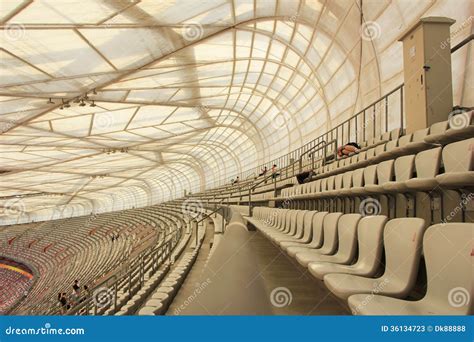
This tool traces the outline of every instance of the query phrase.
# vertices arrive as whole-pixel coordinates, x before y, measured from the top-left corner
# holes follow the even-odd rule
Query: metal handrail
[[[328,146],[333,144],[335,145],[334,154],[335,156],[337,153],[337,141],[338,140],[334,139],[329,142],[327,144],[325,140],[324,140],[320,142],[311,148],[307,151],[300,155],[299,160],[299,173],[303,172],[302,171],[302,164],[303,156],[312,152],[312,168],[314,168],[314,152],[324,149],[324,155],[323,164],[325,164],[327,160],[327,148]],[[324,146],[318,147],[322,144],[324,144]]]

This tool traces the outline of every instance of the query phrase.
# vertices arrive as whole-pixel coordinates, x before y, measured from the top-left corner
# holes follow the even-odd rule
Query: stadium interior
[[[0,0],[0,315],[13,315],[463,315],[474,315],[474,141],[473,0]]]

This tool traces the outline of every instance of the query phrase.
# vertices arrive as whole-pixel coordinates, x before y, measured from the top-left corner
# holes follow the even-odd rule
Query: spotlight
[[[84,100],[81,100],[79,106],[83,107],[87,105],[86,104],[85,105]]]
[[[96,103],[95,105],[94,100],[92,100],[92,104],[91,102],[90,107],[96,107]]]
[[[48,99],[47,104],[54,104],[54,103],[50,97],[49,100]]]

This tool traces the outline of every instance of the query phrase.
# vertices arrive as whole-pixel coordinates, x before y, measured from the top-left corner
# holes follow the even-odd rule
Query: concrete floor
[[[208,256],[213,232],[208,230],[202,247],[196,262],[168,310],[167,315],[346,315],[350,314],[346,304],[335,297],[326,288],[322,282],[314,278],[294,260],[285,254],[257,231],[248,231],[239,217],[233,218],[219,244],[209,261]]]

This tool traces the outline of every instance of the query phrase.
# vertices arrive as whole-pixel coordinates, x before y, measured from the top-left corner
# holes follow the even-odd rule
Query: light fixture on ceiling
[[[90,105],[90,107],[96,107],[96,105],[93,99]]]
[[[54,104],[54,101],[53,103],[52,98],[48,98],[50,99],[47,101],[47,104]]]

